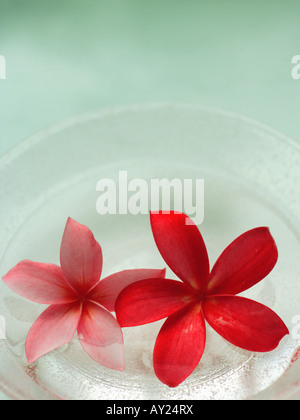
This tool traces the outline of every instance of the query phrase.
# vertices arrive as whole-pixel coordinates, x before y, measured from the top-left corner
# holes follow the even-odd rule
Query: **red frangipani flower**
[[[115,310],[115,303],[118,295],[123,288],[138,280],[165,276],[165,270],[150,270],[146,269],[128,270],[114,274],[100,281],[103,262],[101,247],[96,241],[91,231],[86,227],[69,218],[65,230],[62,241],[60,254],[61,266],[24,261],[20,263],[3,278],[4,282],[15,292],[33,302],[50,305],[35,322],[28,334],[25,345],[28,362],[33,363],[42,356],[61,346],[71,342],[77,330],[79,340],[86,353],[97,362],[106,367],[117,370],[124,370],[124,361],[123,336],[121,328],[115,318],[110,312]]]
[[[171,387],[176,387],[192,373],[202,358],[206,341],[206,320],[211,327],[225,339],[236,346],[252,352],[268,352],[276,348],[283,337],[289,333],[283,321],[269,308],[259,303],[236,295],[255,285],[269,274],[276,264],[278,257],[277,248],[268,228],[261,227],[247,232],[235,240],[222,254],[210,272],[208,253],[203,239],[196,225],[184,214],[173,212],[166,214],[162,212],[151,213],[152,230],[158,248],[165,261],[182,282],[168,279],[144,280],[127,287],[121,292],[116,304],[116,314],[121,327],[130,327],[144,324],[167,318],[158,335],[154,349],[153,362],[156,375],[165,384]]]

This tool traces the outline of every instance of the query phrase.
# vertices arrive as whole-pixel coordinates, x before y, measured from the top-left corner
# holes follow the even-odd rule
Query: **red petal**
[[[26,351],[28,362],[31,364],[41,357],[63,345],[69,343],[73,338],[75,334],[81,314],[81,304],[77,303],[72,305],[52,305],[39,317],[30,330],[26,342]]]
[[[166,270],[138,269],[133,270],[126,270],[112,275],[102,280],[89,294],[88,299],[98,303],[105,307],[110,311],[115,311],[115,307],[116,301],[119,295],[124,288],[138,281],[151,278],[164,278]]]
[[[190,285],[197,290],[202,291],[206,287],[209,276],[209,259],[204,241],[197,227],[189,217],[181,213],[173,212],[167,214],[151,212],[151,222],[153,234],[158,248],[162,256],[168,265],[177,276],[183,281]]]
[[[206,336],[205,322],[199,305],[192,305],[169,317],[163,326],[157,338],[154,350],[154,366],[155,372],[160,381],[171,387],[176,387],[181,383],[192,373],[199,363],[203,354],[205,348]]]
[[[277,314],[267,307],[251,300],[236,296],[216,296],[208,297],[204,302],[203,307],[205,318],[214,330],[229,342],[243,349],[255,352],[268,352],[274,350],[285,335],[289,334],[289,331]]]
[[[116,303],[116,312],[118,321],[122,327],[128,327],[141,325],[157,321],[166,317],[181,309],[191,303],[194,297],[190,288],[184,284],[178,281],[162,279],[150,279],[136,282],[122,291]]]
[[[89,302],[84,307],[81,319],[78,328],[78,336],[83,348],[89,355],[93,359],[100,364],[108,368],[121,371],[125,369],[124,355],[123,336],[121,328],[112,314],[102,307],[100,305]]]
[[[69,218],[67,223],[62,242],[61,249],[61,266],[65,277],[68,282],[78,293],[82,295],[86,293],[100,281],[103,260],[101,247],[96,241],[92,233],[87,227],[80,224]]]
[[[258,228],[247,232],[235,240],[232,244],[227,247],[218,260],[212,270],[210,279],[207,290],[207,294],[238,294],[252,287],[266,277],[273,269],[278,259],[278,251],[274,240],[268,228]]]
[[[22,261],[5,276],[3,280],[14,292],[31,301],[42,304],[62,304],[74,301],[77,295],[75,291],[71,288],[64,278],[61,268],[55,265],[37,263],[30,261]]]

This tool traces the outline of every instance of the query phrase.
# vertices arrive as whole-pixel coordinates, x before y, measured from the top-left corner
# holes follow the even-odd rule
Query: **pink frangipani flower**
[[[116,305],[116,314],[121,327],[130,327],[149,323],[167,318],[158,335],[154,349],[153,360],[155,372],[160,381],[171,387],[176,387],[192,373],[201,360],[206,344],[206,320],[215,331],[232,344],[246,350],[254,352],[268,352],[275,349],[283,337],[290,332],[278,315],[264,305],[237,295],[258,283],[272,271],[278,260],[278,250],[268,228],[262,227],[248,231],[234,241],[221,255],[211,271],[206,246],[197,226],[184,214],[175,212],[168,214],[161,212],[151,213],[152,231],[158,248],[165,261],[181,281],[167,279],[143,280],[125,288],[118,297]]]
[[[123,271],[112,275],[100,281],[102,270],[103,260],[101,247],[96,241],[91,231],[86,227],[69,218],[63,236],[60,255],[61,266],[24,261],[20,263],[3,278],[4,282],[15,292],[33,302],[50,305],[35,322],[28,334],[25,345],[28,362],[31,364],[44,355],[71,341],[77,331],[79,340],[84,350],[90,357],[103,366],[116,370],[125,370],[124,356],[123,333],[117,321],[111,312],[115,310],[115,303],[118,295],[123,288],[138,280],[165,276],[165,270],[140,269]]]

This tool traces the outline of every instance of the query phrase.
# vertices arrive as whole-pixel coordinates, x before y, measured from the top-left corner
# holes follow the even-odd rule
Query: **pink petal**
[[[91,231],[86,227],[69,218],[67,223],[62,242],[61,249],[61,266],[65,277],[68,282],[78,293],[82,295],[86,293],[100,281],[103,260],[101,247],[96,241]]]
[[[61,305],[52,305],[45,311],[41,315],[33,325],[28,334],[25,345],[27,358],[29,363],[33,363],[41,357],[63,345],[71,342],[76,332],[81,313],[81,306],[80,302],[75,304]]]
[[[204,301],[203,308],[205,317],[208,322],[215,331],[228,341],[234,345],[249,351],[258,352],[268,352],[274,350],[285,335],[289,334],[289,331],[277,314],[267,307],[251,300],[236,296],[216,296],[209,297]]]
[[[138,281],[146,279],[157,278],[164,278],[165,276],[166,270],[141,269],[136,269],[132,270],[127,270],[120,272],[114,274],[102,280],[89,294],[88,298],[93,301],[99,303],[110,311],[115,311],[115,307],[116,301],[119,295],[124,288]]]
[[[192,373],[199,363],[204,352],[206,339],[206,333],[205,324],[200,305],[192,305],[169,317],[163,326],[157,338],[154,350],[154,355],[153,359],[155,372],[159,380],[170,387],[176,387],[181,383]]]
[[[151,222],[153,234],[158,248],[165,261],[172,270],[180,279],[199,291],[203,291],[207,284],[209,277],[209,259],[204,241],[197,227],[192,220],[182,213],[171,212],[170,214],[163,214],[163,212],[151,212]]]
[[[272,271],[278,260],[278,251],[274,240],[270,233],[269,229],[263,227],[251,230],[242,235],[226,248],[218,260],[212,270],[210,279],[207,290],[207,294],[238,294],[250,288],[262,280]]]
[[[108,368],[121,371],[125,369],[123,337],[122,331],[116,320],[109,311],[97,304],[91,302],[87,302],[84,307],[81,319],[78,328],[78,336],[83,348],[90,357],[100,364]]]
[[[55,265],[37,263],[30,261],[22,261],[7,274],[2,280],[16,293],[34,302],[42,304],[62,304],[74,301],[77,295],[75,291],[71,288],[64,278],[61,268]]]
[[[116,312],[118,321],[122,327],[128,327],[141,325],[153,322],[165,318],[188,305],[195,299],[193,289],[181,282],[172,280],[162,279],[148,279],[133,284],[124,289],[121,293],[116,303]]]

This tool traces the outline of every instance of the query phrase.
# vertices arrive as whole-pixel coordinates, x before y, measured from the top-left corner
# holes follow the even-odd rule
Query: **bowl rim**
[[[185,102],[144,102],[125,105],[115,105],[102,107],[91,111],[77,114],[61,120],[46,127],[26,137],[0,157],[0,170],[1,170],[33,146],[41,142],[46,141],[48,137],[54,134],[77,125],[108,116],[129,112],[133,112],[149,110],[170,109],[182,109],[186,110],[190,109],[209,113],[225,117],[232,120],[239,121],[246,125],[254,127],[263,131],[283,142],[288,143],[300,152],[300,142],[284,133],[275,129],[268,125],[245,115],[215,107]]]

